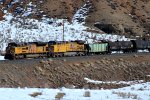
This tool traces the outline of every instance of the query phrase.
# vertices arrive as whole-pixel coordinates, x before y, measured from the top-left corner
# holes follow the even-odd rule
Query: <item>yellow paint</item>
[[[84,44],[79,44],[75,42],[67,42],[69,43],[64,43],[56,44],[52,46],[53,48],[52,49],[53,51],[51,52],[57,53],[61,52],[65,52],[78,51],[84,51]]]
[[[51,45],[49,49],[50,50],[51,50],[50,52],[57,53],[71,52],[75,51],[73,52],[80,51],[84,51],[84,44],[79,44],[76,42],[68,42],[66,43],[58,43],[54,45]],[[45,46],[36,46],[36,44],[29,44],[31,45],[16,47],[14,47],[14,50],[15,54],[25,54],[38,53],[42,53],[49,52],[48,50],[47,47],[48,49],[48,44]]]
[[[31,47],[31,45],[19,47],[16,47],[14,48],[15,52],[14,50],[15,54],[23,54],[36,53],[44,53],[49,51],[46,51],[46,49],[48,46],[49,45],[43,46],[37,46],[34,44],[33,43]]]

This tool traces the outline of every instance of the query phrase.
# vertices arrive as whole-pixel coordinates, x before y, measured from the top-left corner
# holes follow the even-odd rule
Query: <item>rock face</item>
[[[104,23],[106,26],[107,24],[109,25],[111,24],[114,30],[113,29],[113,33],[115,30],[118,34],[137,35],[141,35],[147,33],[149,33],[149,28],[148,30],[149,25],[150,11],[148,11],[149,7],[150,6],[148,6],[150,2],[149,1],[141,0],[108,0],[104,0],[98,1],[98,0],[93,3],[95,6],[95,12],[92,13],[94,14],[90,14],[95,16],[90,16],[87,20],[87,22],[91,22],[90,23],[94,22],[93,19],[95,19],[95,23],[96,22],[100,22],[96,24],[98,27],[102,27]],[[110,29],[112,28],[107,28]]]
[[[12,4],[13,0],[5,0],[5,2],[1,1],[0,9],[4,8],[8,10],[9,12],[13,13],[15,12],[17,7],[20,6],[25,9],[27,4],[31,1],[33,4],[37,5],[37,12],[39,11],[39,12],[43,11],[42,15],[46,15],[47,17],[60,18],[67,18],[71,22],[72,19],[74,15],[81,7],[85,6],[85,4],[88,5],[88,3],[91,3],[89,11],[87,15],[86,21],[86,25],[90,27],[96,27],[102,30],[107,33],[121,34],[129,36],[131,35],[135,36],[136,35],[141,35],[148,34],[150,30],[149,28],[150,24],[150,1],[146,0],[37,0],[23,0],[18,3],[13,3]],[[40,15],[42,14],[36,13],[36,14],[31,17],[38,18],[42,16]],[[1,10],[0,15],[0,19],[2,19],[3,13]],[[83,13],[84,15],[84,12],[80,12]]]

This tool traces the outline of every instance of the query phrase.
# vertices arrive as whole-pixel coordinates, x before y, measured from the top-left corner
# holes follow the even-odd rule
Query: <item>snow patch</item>
[[[4,57],[5,56],[0,56],[0,60],[5,60]]]
[[[101,84],[118,84],[131,85],[141,83],[145,82],[143,81],[145,80],[141,80],[129,81],[97,81],[86,78],[84,78],[87,82],[88,83]]]

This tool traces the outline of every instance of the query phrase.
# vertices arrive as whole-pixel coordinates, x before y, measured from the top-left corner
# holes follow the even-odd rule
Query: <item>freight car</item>
[[[88,54],[105,54],[109,53],[109,46],[108,42],[101,42],[99,43],[87,44],[88,46],[87,45],[88,49],[87,52],[88,50]]]
[[[133,51],[136,52],[139,50],[142,50],[147,49],[150,53],[150,40],[131,40],[133,44]]]
[[[131,41],[117,41],[113,42],[109,42],[109,49],[110,53],[114,51],[120,51],[124,53],[133,52],[134,52],[133,49],[133,42]]]

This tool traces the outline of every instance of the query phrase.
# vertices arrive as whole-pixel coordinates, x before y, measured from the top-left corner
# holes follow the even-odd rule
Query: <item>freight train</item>
[[[122,41],[108,42],[104,41],[96,43],[92,43],[88,44],[83,41],[79,40],[75,41],[57,41],[41,42],[37,42],[19,43],[15,43],[13,42],[9,43],[7,47],[6,48],[5,59],[9,59],[9,60],[25,58],[34,57],[32,58],[47,57],[54,57],[73,56],[81,56],[95,54],[110,54],[114,51],[122,51],[123,53],[136,52],[139,50],[143,50],[147,49],[150,53],[150,40],[142,40],[138,39],[140,40]]]

